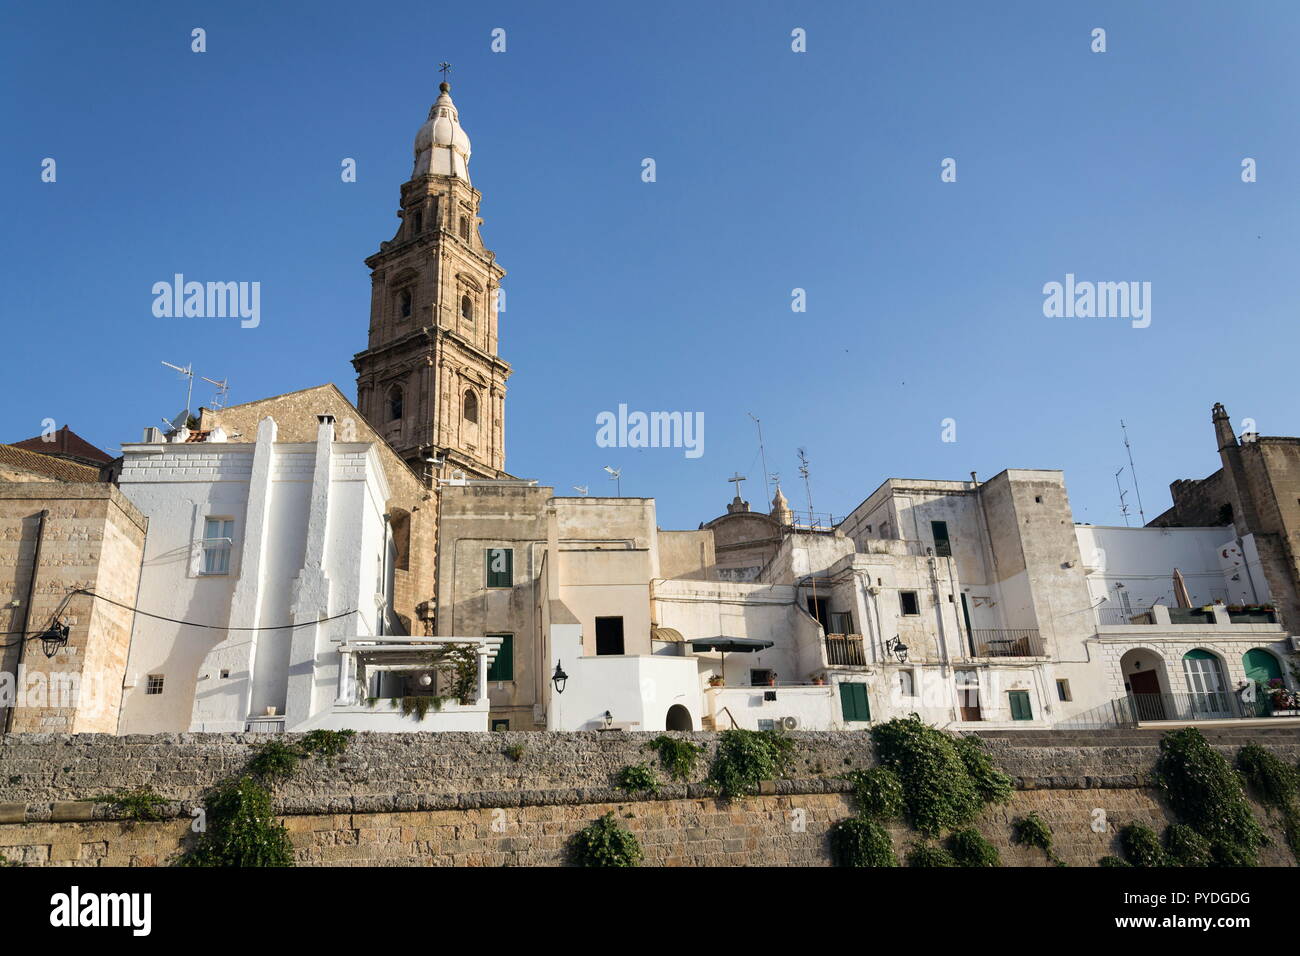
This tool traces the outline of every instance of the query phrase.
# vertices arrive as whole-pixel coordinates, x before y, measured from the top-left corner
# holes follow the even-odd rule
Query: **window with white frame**
[[[229,573],[234,519],[224,518],[206,518],[203,544],[203,554],[202,573],[206,575],[224,575]]]

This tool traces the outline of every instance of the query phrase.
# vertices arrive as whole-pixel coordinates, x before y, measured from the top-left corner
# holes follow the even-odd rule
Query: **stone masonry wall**
[[[301,865],[562,865],[573,833],[610,811],[642,841],[646,865],[828,865],[828,828],[853,812],[841,773],[875,763],[868,734],[797,733],[797,759],[790,778],[765,784],[762,795],[727,801],[710,796],[702,781],[717,734],[689,735],[708,749],[690,783],[665,785],[659,798],[635,798],[613,788],[614,776],[625,765],[658,761],[643,747],[652,734],[360,734],[333,764],[309,760],[275,793]],[[261,735],[171,735],[130,737],[25,735],[0,738],[0,855],[31,865],[160,865],[181,852],[191,824],[188,812],[207,786],[241,769],[256,747],[272,738]],[[1094,865],[1101,856],[1117,852],[1116,832],[1137,819],[1161,830],[1170,818],[1150,780],[1159,733],[1123,732],[988,735],[994,761],[1018,780],[1011,804],[988,808],[978,826],[1000,851],[1005,865],[1047,865],[1043,852],[1011,843],[1011,821],[1035,810],[1052,826],[1058,853],[1071,865]],[[81,799],[147,783],[172,800],[176,818],[157,824],[107,820],[105,807]],[[1288,729],[1241,731],[1205,732],[1229,759],[1244,742],[1257,741],[1293,764],[1300,755],[1300,733]],[[1270,823],[1271,844],[1261,856],[1266,865],[1295,865],[1280,830]],[[899,825],[891,830],[900,858],[917,836]],[[505,752],[514,743],[526,748],[517,762]],[[1100,810],[1107,825],[1103,833],[1093,829]]]

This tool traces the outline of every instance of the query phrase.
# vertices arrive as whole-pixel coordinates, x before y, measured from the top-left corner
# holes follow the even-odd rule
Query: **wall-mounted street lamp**
[[[55,622],[37,637],[41,642],[43,651],[48,659],[53,657],[59,649],[66,646],[69,633],[69,626],[60,622]]]
[[[603,714],[605,728],[608,730],[612,725],[612,713],[608,710]]]
[[[909,649],[906,644],[902,642],[898,635],[886,642],[885,647],[886,651],[893,653],[900,663],[906,663]]]
[[[555,688],[557,694],[563,694],[568,676],[563,670],[560,662],[557,659],[557,665],[552,678],[552,682]]]

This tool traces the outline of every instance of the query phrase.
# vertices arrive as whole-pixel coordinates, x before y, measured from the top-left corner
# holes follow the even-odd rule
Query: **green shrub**
[[[683,781],[688,780],[694,770],[696,762],[704,748],[684,739],[676,738],[663,734],[651,741],[645,746],[658,752],[662,765],[672,779]]]
[[[964,867],[997,867],[1001,865],[1000,855],[994,846],[990,843],[972,826],[953,833],[949,839],[949,849],[956,865]]]
[[[504,752],[510,759],[516,762],[520,761],[526,752],[526,748],[524,744],[520,743],[516,743],[507,747]]]
[[[1125,858],[1132,865],[1138,867],[1158,867],[1167,865],[1165,854],[1157,834],[1148,826],[1138,821],[1122,827],[1119,834],[1121,848]]]
[[[617,777],[616,787],[629,793],[648,792],[653,795],[657,795],[659,791],[659,782],[653,769],[647,765],[630,765],[622,768]]]
[[[589,867],[635,867],[641,862],[642,854],[639,842],[634,834],[619,825],[611,811],[575,834],[571,847],[571,858],[577,865]]]
[[[205,798],[206,828],[193,847],[181,860],[182,865],[212,867],[285,867],[293,865],[293,852],[286,828],[275,820],[269,793],[251,776],[246,775],[220,786]]]
[[[1237,756],[1237,769],[1264,805],[1282,810],[1296,797],[1298,782],[1297,770],[1288,765],[1271,752],[1256,744],[1252,743],[1242,747]]]
[[[355,734],[355,730],[347,729],[337,731],[320,729],[307,732],[297,746],[302,756],[318,756],[329,762],[344,752]]]
[[[1243,790],[1241,779],[1223,756],[1212,749],[1197,728],[1184,728],[1165,734],[1161,741],[1156,770],[1156,779],[1171,808],[1180,822],[1190,825],[1210,843],[1218,865],[1253,866],[1265,838],[1263,830],[1252,814]]]
[[[894,819],[902,815],[904,808],[904,790],[896,773],[887,767],[877,767],[867,770],[854,770],[844,776],[852,784],[854,798],[859,816],[871,819],[885,820]]]
[[[1050,861],[1058,866],[1066,866],[1064,862],[1053,850],[1053,836],[1050,826],[1035,811],[1013,822],[1013,840],[1019,844],[1041,848]]]
[[[904,718],[897,718],[873,727],[871,732],[881,764],[894,772],[902,784],[907,817],[915,829],[926,835],[937,836],[945,830],[958,828],[974,819],[983,807],[981,792],[951,736],[923,723],[917,714]]]
[[[163,820],[163,811],[169,801],[164,797],[158,794],[148,785],[139,788],[119,791],[111,794],[88,798],[88,802],[107,804],[112,812],[131,822]]]
[[[953,856],[941,847],[926,842],[912,843],[906,858],[908,867],[954,867],[958,865]]]
[[[837,866],[848,867],[897,867],[898,863],[888,832],[876,821],[859,817],[853,817],[838,822],[831,827],[830,838],[833,857]]]
[[[753,731],[732,729],[722,732],[710,772],[708,782],[719,790],[723,797],[729,798],[759,793],[759,781],[775,778],[783,774],[790,762],[793,744],[790,739],[772,731]]]
[[[1211,846],[1200,834],[1186,824],[1173,824],[1168,827],[1165,834],[1166,855],[1169,862],[1176,866],[1189,867],[1208,867],[1213,865],[1214,860]]]
[[[249,762],[248,769],[254,776],[269,781],[286,778],[295,771],[302,756],[301,749],[276,741],[271,741],[261,746]]]
[[[1010,800],[1014,782],[1010,776],[996,769],[984,748],[984,741],[976,736],[962,736],[954,739],[954,745],[974,784],[977,792],[985,803],[1004,803]]]

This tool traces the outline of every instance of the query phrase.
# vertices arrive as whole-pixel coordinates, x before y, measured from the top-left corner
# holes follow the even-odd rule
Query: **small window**
[[[596,651],[597,655],[624,655],[624,622],[622,616],[612,617],[595,617]]]
[[[1033,716],[1028,691],[1008,691],[1012,720],[1032,720]]]
[[[467,389],[464,394],[463,401],[463,416],[466,421],[470,423],[477,424],[479,420],[478,401],[476,392],[472,389]]]
[[[499,731],[504,732],[510,730],[510,722],[508,718],[504,719],[493,719],[491,722],[491,730],[495,732]]]
[[[914,591],[900,591],[900,597],[901,613],[905,616],[914,616],[920,614],[918,593]]]
[[[486,548],[487,588],[508,588],[513,586],[513,550],[508,548]]]
[[[394,385],[389,390],[387,395],[388,415],[388,421],[400,421],[404,416],[404,398],[402,389],[398,386]]]
[[[233,520],[224,518],[207,518],[205,524],[203,547],[203,575],[225,575],[229,573],[230,557],[232,546]]]
[[[934,541],[936,556],[949,557],[952,555],[951,544],[949,538],[947,525],[945,521],[931,521],[932,536]]]
[[[423,212],[419,210],[414,212],[413,223],[413,233],[417,235],[423,232]]]
[[[470,296],[467,294],[461,296],[460,305],[460,311],[462,318],[473,323],[473,305]]]
[[[399,318],[404,319],[410,318],[413,310],[413,298],[410,289],[403,289],[398,292],[397,300]]]
[[[1069,683],[1068,679],[1056,679],[1056,686],[1059,701],[1067,702],[1072,700]]]
[[[1035,496],[1035,502],[1040,504],[1044,501],[1041,495],[1037,495],[1039,496]]]
[[[842,714],[844,722],[855,721],[869,721],[871,718],[866,684],[859,682],[842,682],[839,686]]]
[[[147,676],[146,691],[146,695],[159,695],[163,693],[164,683],[164,675],[158,674],[152,674]]]
[[[915,697],[915,688],[914,675],[911,670],[901,670],[899,673],[899,688],[902,697]]]
[[[470,240],[470,221],[468,216],[461,216],[460,221],[460,236],[463,240],[468,241]]]
[[[222,669],[220,672],[220,679],[228,679],[230,674],[229,669]]]
[[[514,681],[514,675],[513,634],[486,635],[490,637],[500,637],[502,641],[497,654],[488,671],[487,678],[488,682],[497,681]]]

